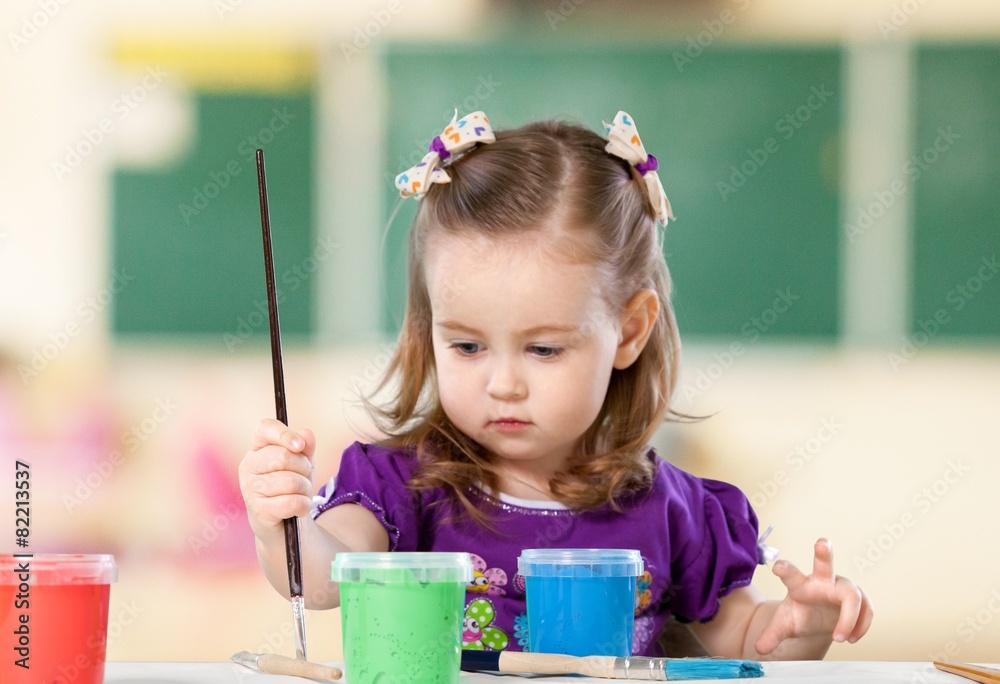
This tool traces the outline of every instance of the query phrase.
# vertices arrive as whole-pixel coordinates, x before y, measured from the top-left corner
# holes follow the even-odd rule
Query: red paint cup
[[[50,554],[21,555],[1,554],[0,559],[0,682],[15,684],[99,684],[103,682],[106,651],[110,584],[117,580],[117,569],[112,555]]]

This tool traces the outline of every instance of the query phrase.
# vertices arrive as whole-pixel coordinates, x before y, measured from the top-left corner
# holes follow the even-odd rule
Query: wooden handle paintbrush
[[[292,658],[275,654],[259,654],[242,651],[232,656],[232,661],[264,673],[287,675],[316,679],[340,680],[344,674],[340,669],[296,658]]]
[[[257,149],[256,158],[266,284],[268,305],[274,391],[277,418],[281,423],[288,425],[281,353],[279,323],[273,261],[263,149]],[[283,520],[290,593],[295,635],[296,657],[305,660],[307,656],[305,626],[305,606],[303,593],[298,521],[295,517]]]
[[[598,656],[581,657],[564,655],[506,651],[497,652],[475,651],[463,651],[461,657],[462,670],[502,672],[530,674],[573,674],[600,678],[651,681],[757,678],[764,675],[762,665],[758,661],[705,658],[666,658]]]
[[[935,661],[932,663],[937,669],[964,677],[982,684],[991,684],[1000,682],[1000,670],[993,668],[959,664],[954,664]]]

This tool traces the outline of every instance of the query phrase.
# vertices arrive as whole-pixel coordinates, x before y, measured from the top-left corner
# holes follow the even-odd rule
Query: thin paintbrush
[[[475,651],[463,651],[461,655],[462,670],[502,672],[530,674],[572,674],[611,679],[654,681],[683,681],[715,679],[756,678],[764,675],[762,665],[758,661],[705,658],[666,658],[598,656],[579,657],[563,655],[506,651],[497,652]]]
[[[279,323],[272,251],[263,149],[256,149],[256,157],[265,270],[270,330],[274,392],[277,418],[281,423],[288,425],[281,354]],[[306,660],[305,610],[302,583],[302,576],[298,524],[297,517],[283,520],[290,593],[296,642],[296,658]]]

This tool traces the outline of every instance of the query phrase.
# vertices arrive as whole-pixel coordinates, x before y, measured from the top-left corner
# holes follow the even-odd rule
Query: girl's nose
[[[491,367],[486,390],[490,397],[500,400],[511,400],[522,399],[527,396],[527,386],[521,374],[514,363],[506,361],[495,361]]]

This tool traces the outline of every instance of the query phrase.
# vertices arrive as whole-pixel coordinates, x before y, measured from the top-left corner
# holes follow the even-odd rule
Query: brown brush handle
[[[1000,682],[1000,670],[992,668],[964,665],[946,663],[935,661],[932,663],[937,669],[964,677],[983,684],[991,684]]]
[[[591,656],[581,657],[564,655],[509,651],[504,651],[500,654],[499,663],[501,672],[514,672],[536,674],[576,674],[600,678],[614,678],[614,665],[616,658],[612,656]]]
[[[340,669],[309,661],[297,659],[275,654],[261,654],[257,660],[257,667],[261,672],[273,674],[289,675],[317,679],[340,680],[344,674]]]

